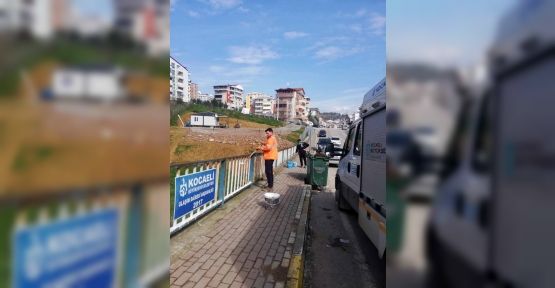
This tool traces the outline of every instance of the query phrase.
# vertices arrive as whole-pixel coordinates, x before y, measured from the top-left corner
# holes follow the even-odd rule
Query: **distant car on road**
[[[326,146],[328,144],[332,143],[330,138],[320,138],[317,143],[318,150],[316,151],[321,152],[325,152]]]
[[[320,130],[318,134],[318,137],[326,137],[326,131],[324,130]]]
[[[331,136],[331,141],[334,145],[338,146],[341,146],[341,139],[338,137],[334,137],[336,136],[332,137]]]

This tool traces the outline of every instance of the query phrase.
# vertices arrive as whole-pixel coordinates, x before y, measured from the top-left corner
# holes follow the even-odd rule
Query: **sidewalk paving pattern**
[[[296,168],[289,169],[285,168],[275,177],[274,192],[281,194],[279,205],[273,209],[266,209],[262,190],[256,191],[242,202],[235,210],[227,215],[215,225],[213,230],[189,251],[171,265],[170,270],[170,284],[175,287],[285,287],[294,244],[303,206],[305,199],[303,178],[306,173],[306,168]]]

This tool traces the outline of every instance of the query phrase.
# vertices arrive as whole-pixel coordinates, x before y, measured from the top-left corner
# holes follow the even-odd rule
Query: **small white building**
[[[197,113],[191,114],[190,123],[191,126],[215,127],[220,127],[220,118],[226,118],[229,116],[221,115],[217,115],[216,113],[210,112],[200,112],[202,113]]]
[[[70,99],[112,101],[121,99],[127,96],[123,82],[124,72],[121,68],[109,65],[77,65],[60,68],[54,71],[52,81],[53,96],[58,99]]]

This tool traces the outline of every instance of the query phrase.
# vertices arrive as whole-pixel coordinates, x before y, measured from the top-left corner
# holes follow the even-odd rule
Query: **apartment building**
[[[269,95],[265,94],[261,94],[256,98],[252,99],[252,103],[254,107],[254,113],[255,115],[259,115],[270,116],[274,114],[273,112],[272,97]]]
[[[276,108],[277,118],[282,121],[290,121],[299,120],[306,121],[308,116],[306,115],[307,111],[306,104],[305,92],[303,88],[281,88],[276,90]]]
[[[190,99],[193,100],[198,99],[201,93],[200,92],[196,83],[190,83],[189,86],[189,91]]]
[[[170,100],[184,102],[190,102],[189,88],[189,84],[190,82],[189,78],[190,74],[186,67],[170,56]]]
[[[168,8],[170,4],[170,0],[113,0],[115,11],[115,24],[117,30],[131,36],[136,41],[145,44],[148,55],[153,56],[163,55],[169,52],[170,29],[168,29],[170,25],[170,12]]]
[[[310,114],[310,98],[305,98],[305,111],[304,116],[308,118],[308,117]]]
[[[52,0],[30,1],[20,1],[0,0],[0,31],[19,33],[20,32],[27,33],[36,39],[45,40],[52,38],[56,32],[65,30],[68,26],[68,20],[71,8],[69,0]]]
[[[211,94],[210,94],[204,93],[206,94],[200,94],[198,97],[199,100],[206,102],[212,101],[214,98],[215,97]]]
[[[244,89],[241,85],[231,84],[227,84],[225,85],[218,85],[214,86],[214,99],[225,103],[228,105],[228,109],[243,109],[243,93]]]

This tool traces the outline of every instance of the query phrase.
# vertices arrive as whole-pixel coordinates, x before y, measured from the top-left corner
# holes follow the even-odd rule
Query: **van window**
[[[475,137],[473,145],[472,165],[475,171],[479,173],[485,173],[489,172],[490,162],[490,151],[492,143],[491,136],[491,128],[490,124],[491,110],[490,112],[491,107],[490,103],[491,99],[487,94],[481,105],[480,110],[478,117]]]
[[[358,156],[361,154],[362,146],[362,124],[361,122],[358,126],[357,131],[355,143],[354,150],[353,154]]]
[[[353,129],[350,129],[348,134],[347,141],[344,142],[344,149],[343,147],[344,152],[342,156],[342,158],[346,156],[348,154],[353,143],[354,138],[355,134],[355,128],[351,128]]]

